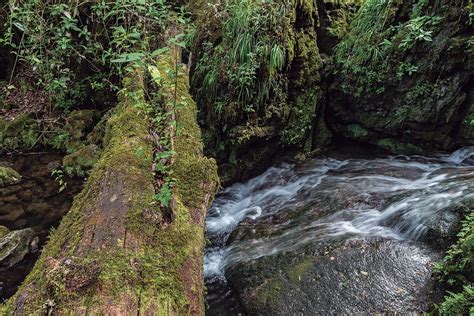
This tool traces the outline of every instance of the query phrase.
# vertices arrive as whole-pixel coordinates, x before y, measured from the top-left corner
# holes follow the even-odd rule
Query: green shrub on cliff
[[[418,0],[413,2],[412,6],[408,8],[409,15],[399,21],[400,7],[400,0],[394,0],[382,1],[378,0],[369,0],[364,3],[357,16],[351,25],[349,33],[335,48],[334,56],[342,76],[353,77],[357,86],[348,85],[343,88],[357,95],[362,95],[373,90],[381,89],[387,85],[387,80],[400,80],[406,75],[411,76],[418,68],[416,62],[411,63],[403,62],[405,52],[413,48],[417,43],[426,42],[431,42],[434,34],[440,30],[439,26],[444,18],[434,14],[432,9],[428,10],[429,2],[425,0]]]
[[[276,73],[284,67],[286,56],[286,49],[280,43],[284,43],[284,20],[287,8],[284,3],[275,2],[244,0],[229,0],[224,2],[222,10],[219,14],[222,16],[222,41],[216,49],[209,40],[202,45],[203,50],[202,55],[196,66],[193,81],[203,81],[197,92],[199,98],[211,104],[217,103],[226,105],[217,107],[218,117],[224,120],[230,117],[240,117],[246,113],[250,116],[262,108],[272,92],[283,89],[285,84]]]
[[[191,75],[192,90],[200,106],[200,119],[206,123],[205,137],[208,147],[219,160],[235,166],[239,169],[255,169],[255,164],[267,159],[278,146],[287,147],[312,148],[311,133],[318,103],[322,95],[320,87],[320,70],[322,66],[322,59],[319,52],[315,27],[319,22],[317,0],[290,0],[250,1],[226,0],[207,5],[200,11],[205,11],[203,22],[199,22],[194,50],[195,62]],[[250,153],[245,148],[258,142],[265,143],[260,150]],[[326,140],[327,134],[321,133],[322,143]],[[325,126],[323,121],[319,126],[323,130]]]

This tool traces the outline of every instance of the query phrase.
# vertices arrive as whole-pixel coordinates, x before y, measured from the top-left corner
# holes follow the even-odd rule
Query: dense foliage
[[[159,53],[158,49],[163,42],[163,32],[169,23],[171,15],[177,15],[178,24],[186,24],[185,15],[182,7],[176,7],[164,0],[147,1],[143,0],[127,1],[55,1],[45,0],[25,1],[8,1],[8,17],[0,44],[9,46],[16,55],[14,73],[20,62],[28,65],[36,75],[36,84],[45,90],[53,106],[59,109],[68,109],[72,106],[89,102],[102,102],[100,97],[111,91],[117,91],[120,85],[120,79],[126,70],[135,67],[138,62],[142,64]]]
[[[474,287],[473,283],[474,263],[474,212],[470,212],[466,217],[462,223],[462,227],[460,231],[457,235],[458,239],[456,243],[451,246],[447,252],[443,260],[436,266],[440,279],[445,282],[450,290],[444,298],[443,302],[439,306],[439,311],[444,315],[449,315],[472,314],[474,311]]]
[[[261,110],[272,94],[272,98],[284,98],[284,95],[275,95],[275,92],[281,91],[288,84],[280,72],[285,65],[286,48],[281,45],[285,42],[283,27],[284,20],[288,8],[284,3],[246,0],[242,1],[232,0],[224,2],[218,13],[222,18],[222,42],[216,49],[213,42],[207,41],[203,43],[202,57],[196,66],[194,80],[202,83],[197,92],[198,98],[206,103],[211,103],[219,118],[224,121],[230,117],[250,117]]]
[[[343,87],[359,95],[375,90],[379,93],[384,93],[387,83],[384,79],[384,74],[397,80],[401,80],[404,76],[409,76],[418,71],[417,60],[404,61],[402,57],[417,44],[424,42],[431,42],[433,33],[438,32],[441,28],[443,17],[432,14],[425,14],[423,10],[430,5],[428,1],[415,1],[411,13],[407,20],[394,25],[389,24],[396,16],[398,9],[393,0],[387,1],[367,0],[351,26],[350,32],[338,46],[335,51],[335,61],[341,65],[343,76],[352,75],[356,78],[357,87],[349,86]],[[393,62],[399,62],[394,67]],[[465,49],[469,49],[468,42]]]

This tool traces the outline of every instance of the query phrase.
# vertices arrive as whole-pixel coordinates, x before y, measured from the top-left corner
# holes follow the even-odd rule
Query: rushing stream
[[[420,156],[396,156],[374,159],[348,159],[318,158],[299,164],[282,163],[269,169],[261,175],[245,183],[234,184],[220,193],[208,213],[206,224],[211,245],[207,249],[205,259],[205,276],[209,291],[207,298],[209,306],[208,314],[238,314],[249,308],[254,312],[275,298],[265,294],[262,300],[262,288],[271,286],[276,297],[290,305],[288,311],[281,310],[279,314],[291,314],[293,310],[303,314],[322,313],[323,309],[304,301],[305,294],[310,299],[317,297],[321,304],[335,305],[323,310],[329,313],[379,311],[388,308],[392,310],[407,311],[425,308],[432,293],[430,277],[433,263],[438,260],[447,239],[458,226],[463,209],[474,197],[474,146],[456,151],[452,154],[428,158]],[[406,292],[400,302],[404,307],[400,309],[396,302],[387,302],[387,296],[372,295],[363,285],[352,285],[368,274],[366,284],[370,287],[371,268],[377,276],[376,285],[391,280],[380,290],[390,293],[390,284],[399,282],[395,270],[402,266],[403,275],[410,276],[413,265],[413,278],[395,286],[392,293]],[[338,270],[325,273],[335,281],[340,273],[345,275],[339,288],[330,289],[324,282],[325,275],[317,271],[323,267]],[[349,258],[357,260],[367,253],[367,264],[356,269],[353,262],[343,262]],[[359,293],[367,291],[366,303],[351,306],[351,302],[359,299],[354,289]],[[290,293],[285,292],[287,281],[295,285],[287,286],[300,296],[293,299],[303,301],[293,305]],[[392,258],[405,261],[383,266],[375,258]],[[297,266],[305,267],[293,283],[291,276]],[[300,285],[302,276],[312,279],[312,284]],[[328,254],[327,264],[318,259],[322,254]],[[324,292],[341,291],[338,295]],[[347,304],[347,309],[336,305]],[[417,275],[421,279],[412,282]],[[246,309],[240,305],[238,296]],[[256,270],[259,277],[252,275]],[[287,262],[293,262],[289,268]],[[353,275],[352,270],[359,271]]]

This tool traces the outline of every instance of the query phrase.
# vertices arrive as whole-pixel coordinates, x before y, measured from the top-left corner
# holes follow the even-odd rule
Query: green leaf
[[[152,57],[156,57],[163,54],[164,53],[169,51],[169,47],[165,47],[161,48],[154,50],[151,54]]]
[[[171,201],[172,195],[172,191],[168,183],[165,183],[161,188],[160,192],[155,195],[155,199],[159,202],[165,207],[169,207]]]
[[[141,59],[144,57],[144,53],[129,53],[125,54],[122,54],[118,55],[118,58],[112,60],[111,62],[114,63],[126,63],[136,61]]]
[[[177,153],[174,151],[164,151],[156,154],[156,159],[164,159],[168,158],[173,155]]]
[[[13,22],[13,25],[19,29],[20,31],[25,32],[25,28],[26,29],[21,23],[17,22]]]

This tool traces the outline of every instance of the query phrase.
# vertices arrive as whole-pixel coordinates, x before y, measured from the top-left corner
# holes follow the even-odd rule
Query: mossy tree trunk
[[[83,190],[76,198],[70,211],[52,234],[33,270],[15,296],[8,301],[7,310],[12,315],[39,314],[142,314],[149,315],[204,314],[202,262],[204,216],[218,186],[217,169],[214,160],[203,157],[201,134],[196,121],[196,105],[188,93],[188,81],[184,72],[174,77],[165,72],[160,84],[160,92],[166,95],[178,96],[182,106],[176,112],[176,126],[181,126],[174,137],[175,158],[172,164],[176,185],[173,194],[173,220],[169,223],[163,223],[161,211],[154,199],[155,191],[152,170],[154,145],[149,134],[150,125],[145,112],[144,83],[143,74],[137,72],[125,79],[124,89],[120,94],[120,102],[108,122],[103,154],[93,169]],[[162,58],[157,64],[171,69],[181,69],[170,55]]]

